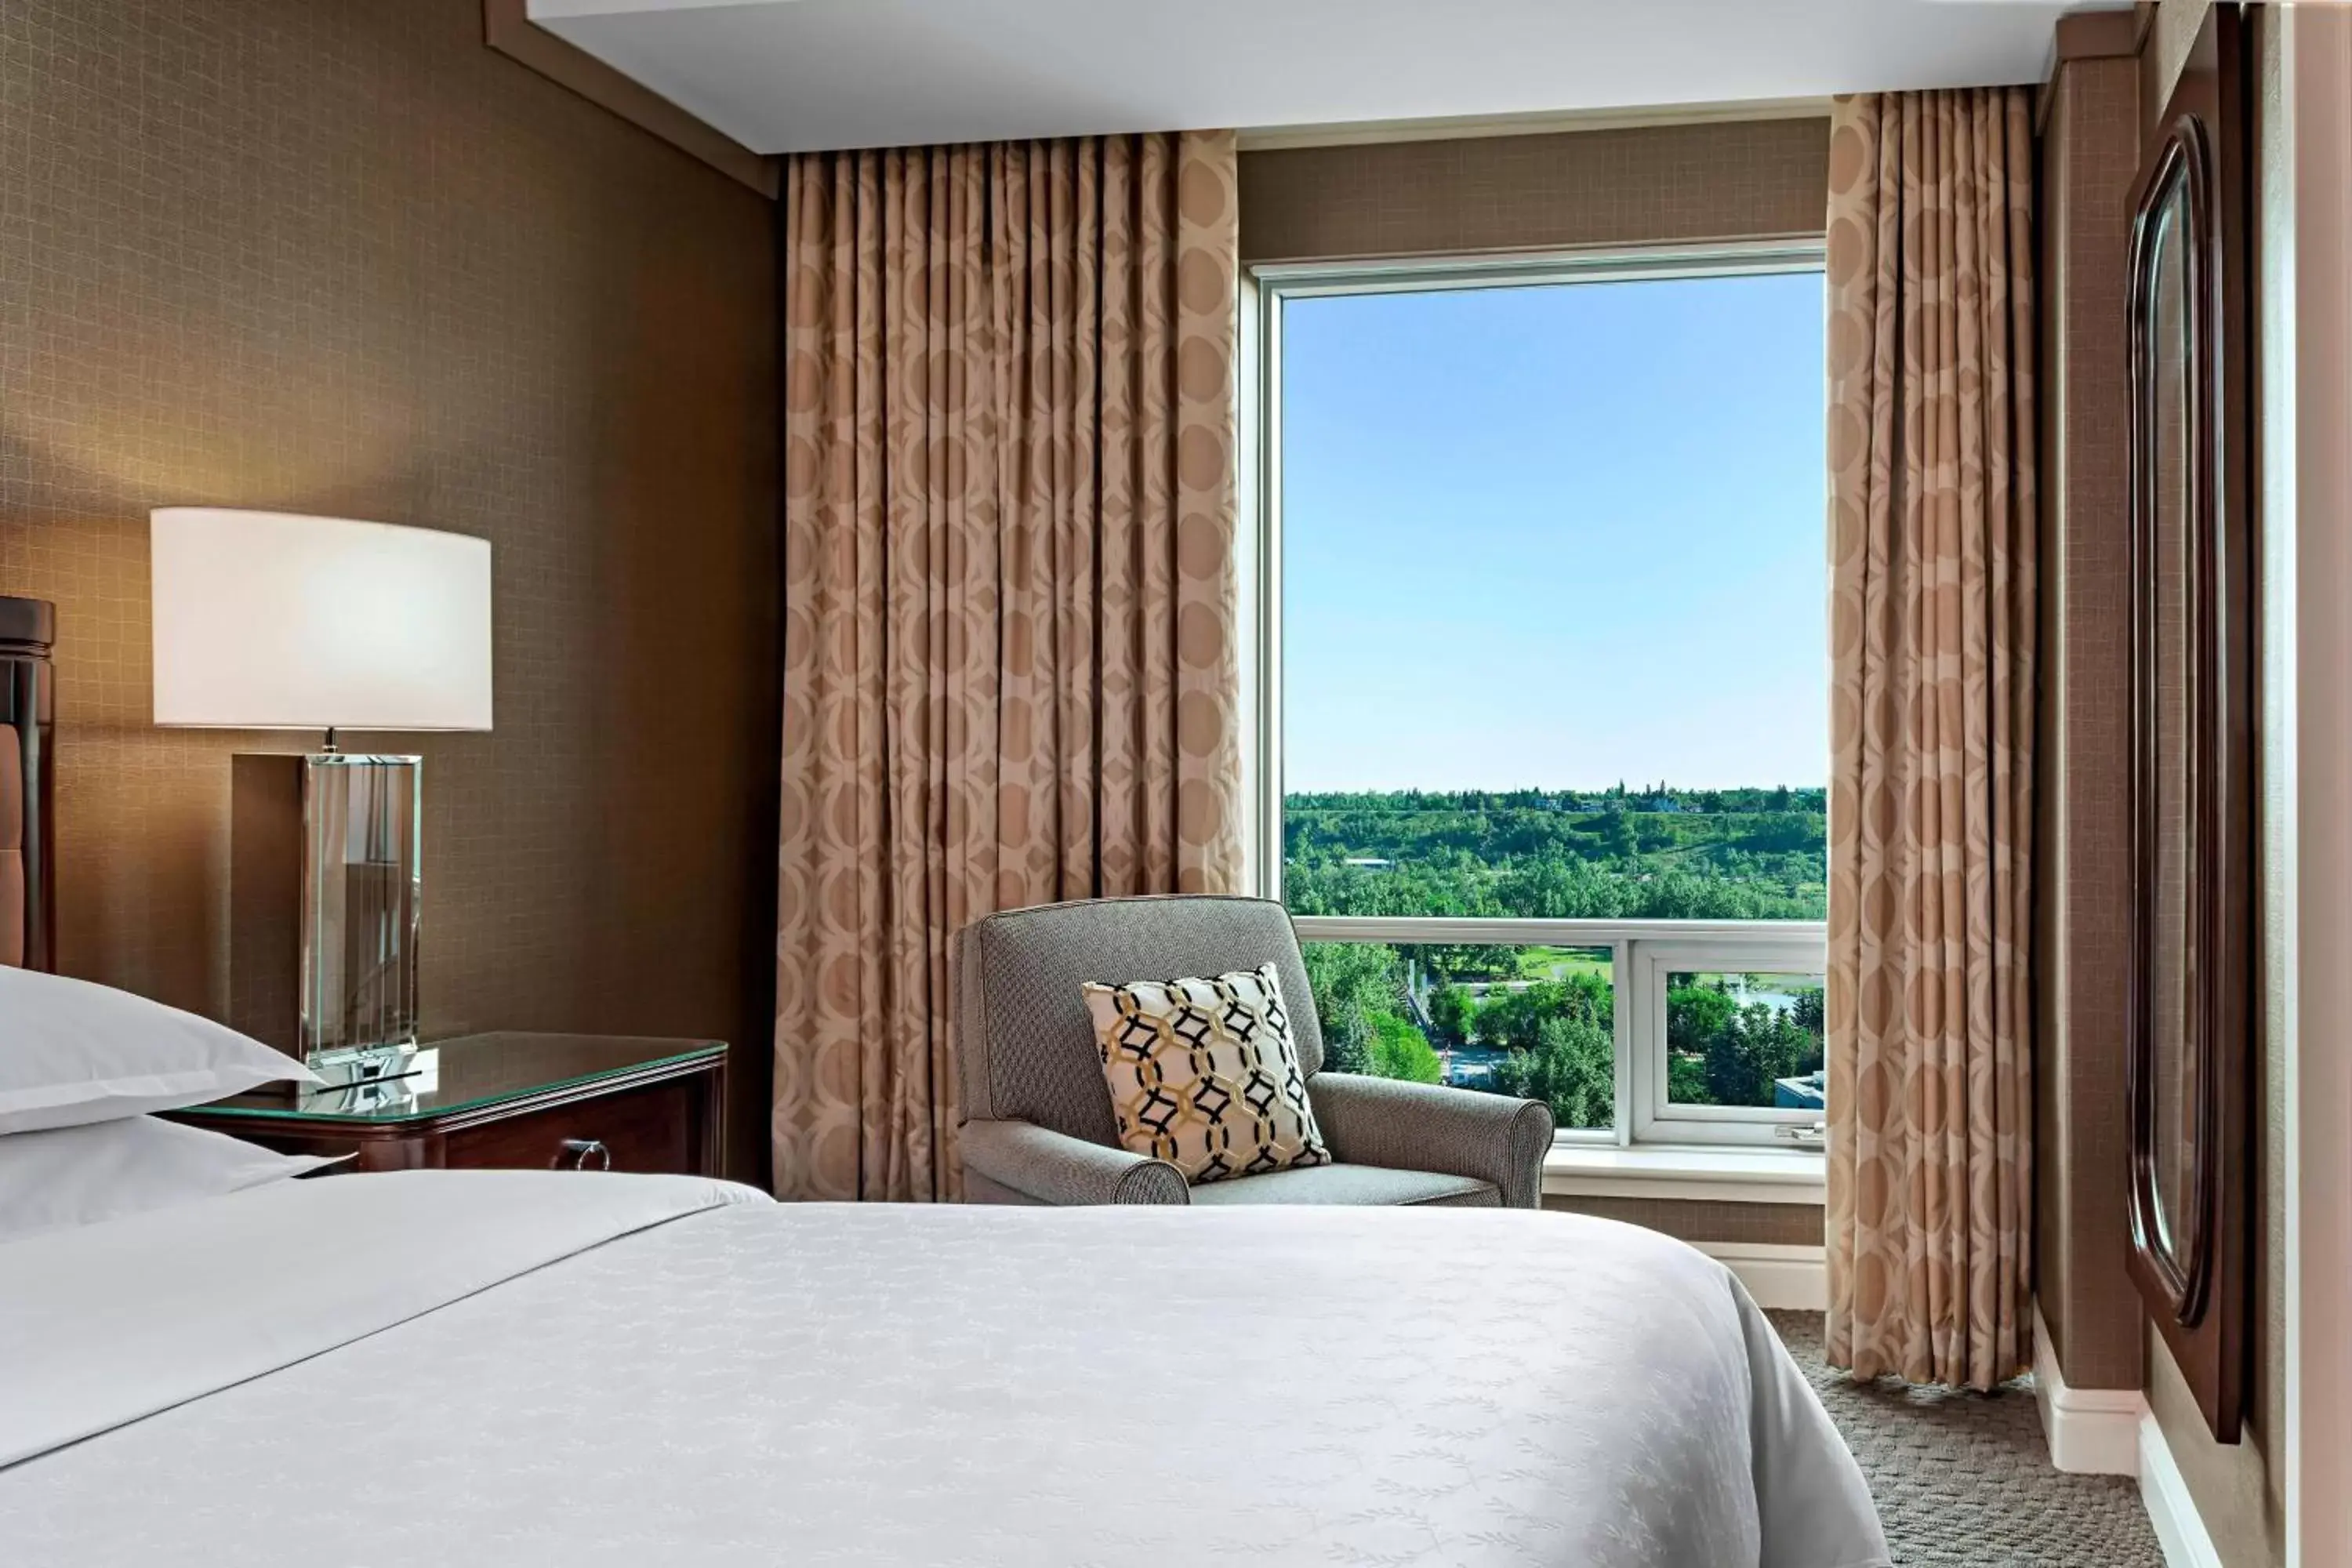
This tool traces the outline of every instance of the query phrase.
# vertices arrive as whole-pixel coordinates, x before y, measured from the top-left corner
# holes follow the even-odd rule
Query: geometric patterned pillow
[[[1173,1163],[1192,1184],[1331,1163],[1314,1117],[1274,967],[1210,977],[1084,986],[1123,1148]]]

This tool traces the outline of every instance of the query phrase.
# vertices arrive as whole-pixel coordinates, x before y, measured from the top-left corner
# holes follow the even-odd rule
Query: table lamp
[[[271,1016],[231,1020],[259,1037],[295,1047],[307,1063],[341,1079],[394,1073],[417,1045],[422,757],[343,752],[340,731],[488,731],[492,715],[490,543],[484,540],[414,527],[271,512],[186,507],[152,512],[154,721],[160,726],[321,731],[323,746],[305,755],[233,758],[232,931],[268,951],[232,953],[233,992]],[[290,977],[292,994],[263,979],[275,966]]]

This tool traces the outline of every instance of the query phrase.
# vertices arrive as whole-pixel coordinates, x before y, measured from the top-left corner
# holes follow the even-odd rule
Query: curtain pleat
[[[947,955],[954,931],[990,911],[1067,897],[1234,889],[1240,876],[1239,662],[1233,474],[1236,209],[1233,138],[1215,132],[802,155],[788,163],[785,196],[785,669],[772,1158],[780,1196],[944,1200],[958,1192]]]
[[[1828,365],[1832,679],[1828,1001],[1830,1361],[1856,1373],[1990,1388],[2030,1362],[2032,1141],[2030,942],[2032,702],[2036,627],[2030,94],[1999,88],[1841,99],[1833,110],[1828,223]]]

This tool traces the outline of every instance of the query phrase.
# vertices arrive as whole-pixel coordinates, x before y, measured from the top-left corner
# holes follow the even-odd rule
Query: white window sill
[[[1825,1157],[1820,1151],[1798,1149],[1660,1146],[1631,1147],[1556,1144],[1545,1159],[1542,1188],[1547,1195],[1821,1205],[1825,1200]]]

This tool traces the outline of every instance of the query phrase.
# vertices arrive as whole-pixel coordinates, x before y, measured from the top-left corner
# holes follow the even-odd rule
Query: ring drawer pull
[[[569,1169],[587,1170],[592,1168],[589,1163],[592,1158],[597,1162],[593,1168],[600,1171],[611,1171],[611,1156],[608,1148],[598,1139],[564,1139],[561,1145],[562,1152],[571,1157]]]

